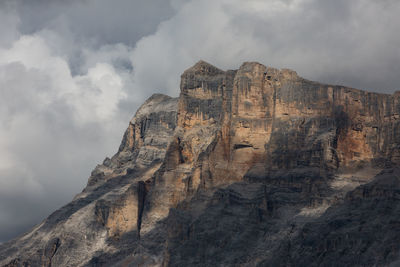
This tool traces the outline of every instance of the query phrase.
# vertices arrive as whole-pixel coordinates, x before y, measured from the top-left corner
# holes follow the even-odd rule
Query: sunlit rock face
[[[0,264],[7,266],[317,266],[379,266],[399,263],[400,239],[400,176],[400,114],[399,95],[378,94],[340,86],[326,85],[300,78],[293,70],[271,68],[255,62],[246,62],[237,70],[223,71],[201,60],[181,75],[181,94],[178,99],[158,94],[152,96],[141,106],[129,124],[117,153],[111,159],[107,158],[92,173],[87,186],[73,201],[52,214],[30,232],[0,247]]]

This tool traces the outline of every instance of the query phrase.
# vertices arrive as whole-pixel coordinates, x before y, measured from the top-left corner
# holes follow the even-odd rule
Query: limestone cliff
[[[96,167],[88,181],[88,185],[72,202],[55,212],[30,232],[0,247],[0,264],[7,266],[379,266],[400,263],[400,257],[400,175],[400,95],[378,94],[340,86],[326,85],[304,79],[291,70],[270,68],[256,62],[246,62],[237,70],[223,71],[201,60],[182,74],[180,98],[172,98],[162,95],[153,95],[140,107],[125,133],[117,154]]]

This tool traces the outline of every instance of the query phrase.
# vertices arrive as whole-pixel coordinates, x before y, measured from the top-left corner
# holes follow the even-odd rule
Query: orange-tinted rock
[[[333,262],[335,266],[380,266],[395,261],[400,248],[396,240],[400,235],[398,228],[399,194],[399,177],[397,169],[384,171],[374,178],[383,168],[397,166],[400,162],[400,96],[398,92],[392,95],[367,92],[342,86],[326,85],[304,79],[292,70],[270,68],[256,62],[246,62],[237,70],[223,71],[201,60],[182,74],[179,99],[161,95],[153,95],[139,108],[126,131],[117,154],[96,167],[88,181],[88,186],[74,200],[51,215],[40,225],[22,237],[0,247],[0,264],[14,266],[21,264],[67,266],[207,266],[318,266],[326,266]],[[377,237],[374,232],[378,226],[385,230]]]

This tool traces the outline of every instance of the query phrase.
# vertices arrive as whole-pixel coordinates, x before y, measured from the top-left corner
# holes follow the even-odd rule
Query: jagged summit
[[[73,201],[52,214],[42,223],[23,236],[0,246],[0,266],[386,266],[399,264],[400,254],[400,196],[400,94],[379,94],[340,86],[326,85],[304,79],[291,70],[270,68],[256,62],[245,62],[239,69],[223,71],[201,60],[182,74],[179,99],[159,94],[153,95],[140,107],[129,124],[118,151],[111,159],[107,158],[93,170],[87,186]]]
[[[185,70],[184,74],[186,73],[190,73],[198,75],[205,75],[220,74],[225,72],[205,61],[201,60],[199,60],[196,64],[189,68],[190,69]]]
[[[173,99],[172,97],[162,94],[156,93],[158,94],[154,94],[145,101],[145,103],[140,106],[135,115],[131,121],[132,124],[134,124],[136,119],[147,115],[151,113],[156,113],[160,111],[164,111],[168,112],[176,109],[176,103],[177,99],[178,98],[173,98],[176,100],[176,101],[170,101]]]

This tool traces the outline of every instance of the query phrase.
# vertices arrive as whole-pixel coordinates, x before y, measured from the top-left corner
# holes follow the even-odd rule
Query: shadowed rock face
[[[125,133],[117,154],[96,167],[89,179],[87,187],[68,204],[55,212],[29,233],[0,246],[0,265],[11,266],[280,266],[377,266],[398,264],[400,248],[400,169],[400,114],[399,95],[378,94],[339,86],[324,85],[301,78],[294,71],[273,69],[254,62],[246,62],[237,70],[223,71],[201,60],[181,75],[181,93],[179,99],[161,95],[153,95],[140,107]]]

